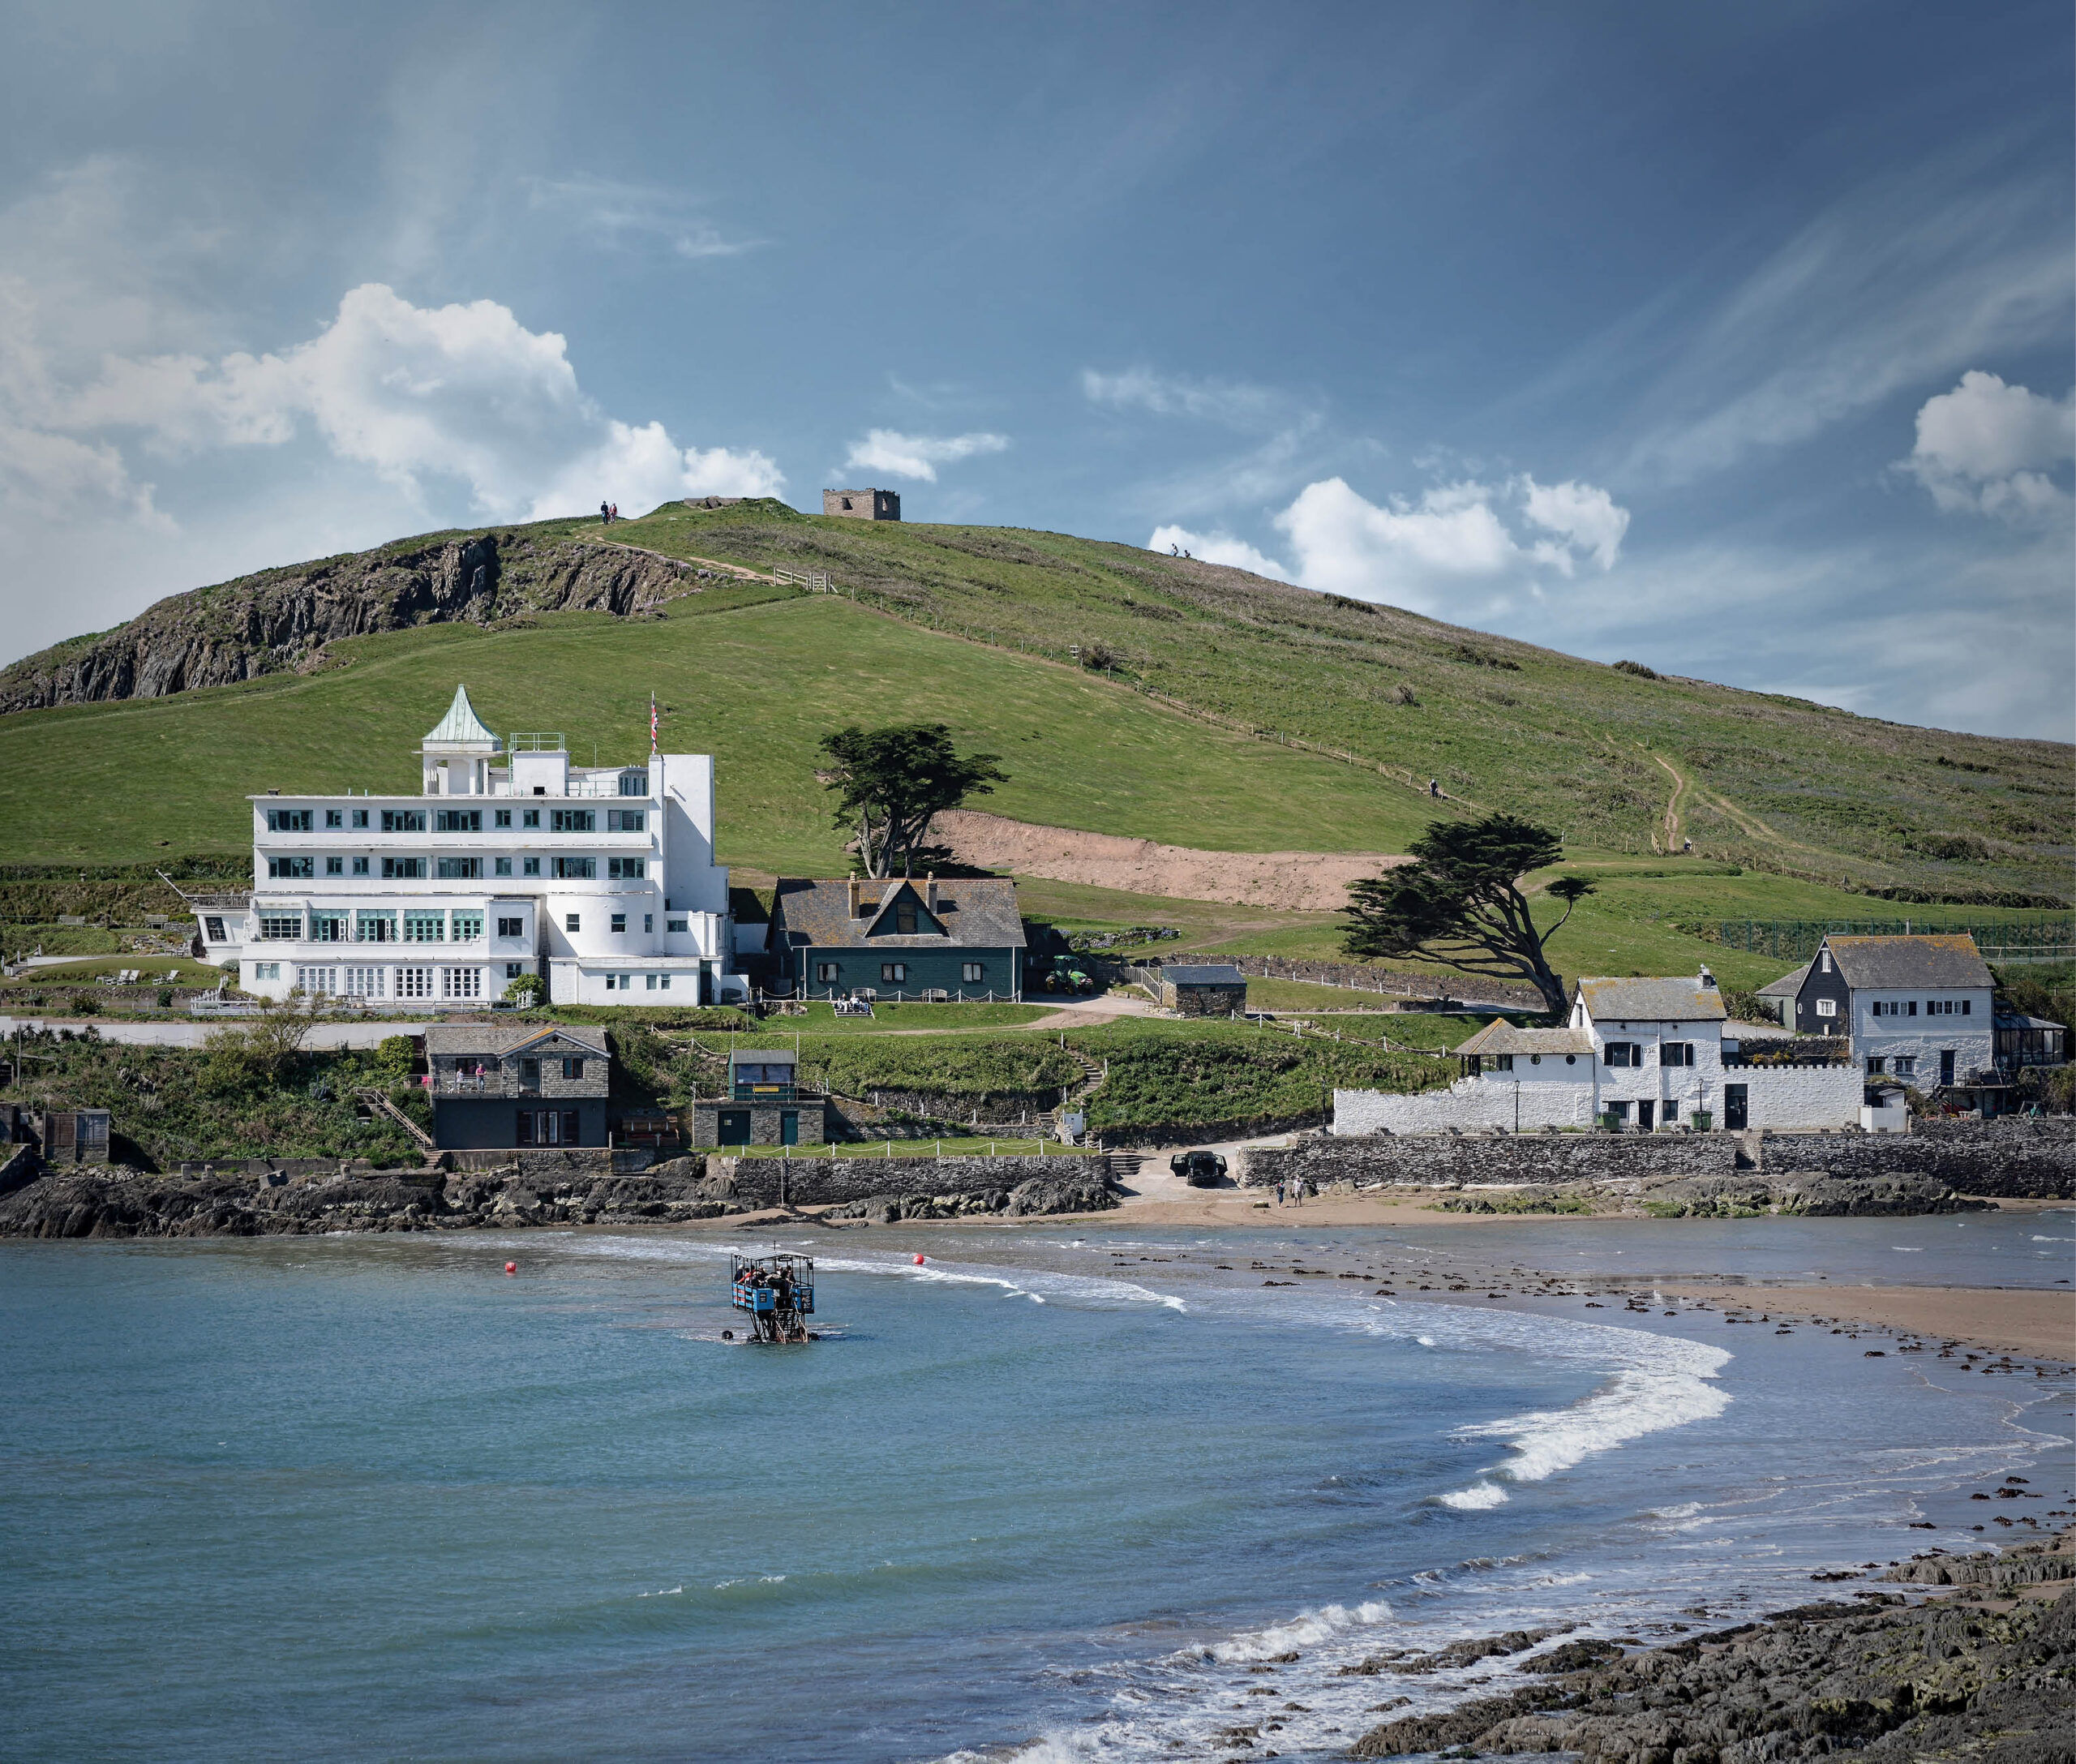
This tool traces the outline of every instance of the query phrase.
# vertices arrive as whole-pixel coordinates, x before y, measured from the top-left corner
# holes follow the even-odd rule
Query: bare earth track
[[[1382,853],[1237,852],[1196,849],[1145,840],[1023,822],[972,810],[956,810],[936,816],[933,832],[963,861],[983,868],[1137,894],[1293,911],[1333,912],[1347,905],[1346,885],[1410,860]]]

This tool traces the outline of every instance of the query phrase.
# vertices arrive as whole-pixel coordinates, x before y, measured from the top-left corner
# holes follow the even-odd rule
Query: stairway
[[[442,1153],[435,1139],[392,1103],[386,1093],[377,1088],[363,1087],[355,1089],[355,1098],[402,1127],[422,1152],[424,1168],[437,1167]]]
[[[1125,1151],[1109,1151],[1091,1161],[1103,1166],[1110,1184],[1121,1187],[1130,1186],[1138,1177],[1144,1159],[1141,1153]]]

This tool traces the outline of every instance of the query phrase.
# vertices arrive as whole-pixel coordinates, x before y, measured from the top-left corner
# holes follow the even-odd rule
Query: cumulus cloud
[[[1943,511],[1980,513],[2018,522],[2063,513],[2071,499],[2049,474],[2076,454],[2076,389],[2059,402],[1984,371],[1964,372],[1954,390],[1930,397],[1917,413],[1915,445],[1901,466],[1919,479]]]
[[[1548,572],[1570,577],[1583,558],[1606,572],[1617,562],[1630,517],[1603,488],[1572,481],[1546,487],[1525,474],[1498,485],[1472,479],[1430,487],[1416,499],[1396,496],[1383,504],[1370,502],[1338,477],[1309,484],[1274,521],[1290,538],[1298,560],[1296,580],[1308,587],[1431,612],[1452,602],[1467,588],[1495,589],[1535,581]],[[1549,537],[1523,538],[1509,521],[1515,515]]]
[[[364,466],[422,502],[431,479],[461,480],[476,510],[493,518],[540,518],[582,510],[603,496],[639,509],[687,493],[770,495],[785,481],[773,461],[758,452],[680,448],[658,422],[636,426],[608,416],[580,388],[560,334],[529,332],[507,307],[490,300],[419,308],[380,283],[350,290],[333,320],[313,338],[278,354],[108,358],[92,384],[45,399],[41,427],[67,435],[133,431],[148,450],[174,456],[216,447],[281,445],[309,425],[336,457]]]
[[[1175,524],[1157,527],[1147,543],[1147,550],[1166,553],[1179,551],[1205,561],[1238,568],[1273,580],[1292,581],[1289,568],[1246,542],[1220,530],[1202,534]]]
[[[844,470],[911,478],[936,483],[937,466],[955,463],[974,456],[1001,453],[1010,446],[1009,437],[981,431],[952,436],[911,436],[888,429],[873,428],[862,440],[851,443],[844,465]]]

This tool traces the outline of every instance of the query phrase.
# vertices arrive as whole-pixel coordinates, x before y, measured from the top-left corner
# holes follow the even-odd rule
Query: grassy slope
[[[1552,949],[1565,972],[1686,971],[1706,959],[1734,985],[1769,979],[1779,964],[1722,951],[1674,929],[1672,921],[1714,917],[1994,919],[1994,911],[1894,907],[1810,880],[1620,856],[1646,849],[1674,784],[1656,753],[1690,783],[1681,800],[1696,843],[1776,867],[1959,887],[2062,886],[2070,814],[2065,749],[1937,735],[1698,683],[1640,680],[1592,663],[1122,547],[1055,535],[670,509],[615,528],[615,537],[677,555],[831,570],[858,603],[765,585],[719,586],[674,602],[660,620],[557,613],[491,629],[440,625],[334,645],[334,667],[162,699],[83,706],[0,718],[0,862],[134,862],[200,850],[242,861],[248,790],[414,789],[413,747],[462,679],[494,727],[563,727],[581,762],[641,752],[650,689],[664,702],[667,742],[717,754],[723,859],[761,871],[840,870],[845,863],[813,773],[818,736],[841,723],[927,716],[1000,754],[1012,779],[980,805],[1027,819],[1227,849],[1402,849],[1438,806],[1400,783],[1174,712],[1135,690],[1040,655],[1075,642],[1109,643],[1144,682],[1255,727],[1287,726],[1572,829],[1574,856],[1603,881]],[[1333,956],[1334,918],[1165,901],[1044,881],[1027,886],[1027,905],[1069,924],[1175,923],[1192,946]],[[1903,846],[1928,826],[1995,843],[2001,861],[1928,863]],[[985,646],[928,628],[933,621],[998,638]],[[1399,682],[1414,686],[1418,707],[1386,702]]]

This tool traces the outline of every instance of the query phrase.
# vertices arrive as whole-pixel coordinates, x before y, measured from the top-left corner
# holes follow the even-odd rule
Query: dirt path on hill
[[[1251,853],[1202,850],[1018,821],[976,811],[956,809],[937,815],[933,830],[963,862],[993,869],[1137,894],[1285,910],[1332,912],[1347,905],[1347,884],[1411,861],[1405,856],[1378,853],[1321,853],[1293,851]]]
[[[1675,788],[1664,812],[1663,826],[1664,849],[1667,855],[1678,855],[1681,850],[1684,835],[1684,824],[1680,812],[1681,803],[1689,788],[1689,781],[1671,762],[1661,755],[1653,754],[1653,758],[1660,766],[1666,770],[1674,780]]]

